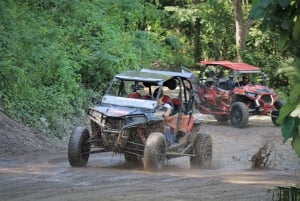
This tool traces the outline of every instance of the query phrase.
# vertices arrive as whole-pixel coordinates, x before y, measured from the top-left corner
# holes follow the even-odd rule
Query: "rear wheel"
[[[190,157],[190,164],[191,168],[207,168],[211,167],[212,155],[212,140],[211,136],[204,134],[199,133],[196,137],[193,146],[193,153],[196,155]]]
[[[166,152],[167,146],[166,142],[165,137],[164,135],[158,132],[152,132],[148,137],[145,145],[144,154],[144,168],[147,170],[154,171],[162,169],[164,167],[166,158]]]
[[[82,167],[86,166],[89,158],[90,152],[90,144],[89,140],[90,136],[88,129],[82,127],[79,127],[75,128],[70,137],[68,147],[68,158],[69,162],[72,167]]]
[[[249,113],[248,110],[247,106],[242,102],[236,102],[232,104],[230,113],[230,117],[231,123],[234,127],[239,128],[243,128],[247,126],[248,122]]]

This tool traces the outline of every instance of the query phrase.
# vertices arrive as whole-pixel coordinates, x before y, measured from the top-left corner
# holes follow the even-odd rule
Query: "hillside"
[[[18,122],[13,120],[6,115],[0,111],[0,156],[1,160],[32,153],[41,152],[49,152],[61,149],[62,145],[58,141],[57,143],[53,140],[47,138],[41,133],[35,132],[29,128]]]

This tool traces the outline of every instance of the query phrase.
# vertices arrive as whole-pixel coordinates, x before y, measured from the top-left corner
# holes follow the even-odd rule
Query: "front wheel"
[[[230,114],[230,118],[232,126],[238,128],[243,128],[247,126],[248,122],[249,113],[248,110],[247,106],[242,102],[236,102],[232,104]]]
[[[272,110],[271,114],[271,118],[272,122],[275,126],[279,126],[279,123],[278,125],[277,121],[281,107],[283,106],[283,103],[280,101],[276,101],[274,104],[275,108]]]
[[[89,132],[87,128],[80,127],[76,127],[78,128],[75,128],[70,137],[68,147],[68,158],[69,162],[72,167],[82,167],[86,166],[89,158],[90,152],[90,145],[89,140],[90,136]]]
[[[191,156],[190,159],[190,164],[191,168],[207,168],[211,167],[212,157],[212,140],[211,136],[204,134],[199,133],[196,137],[193,146],[193,152],[195,156]]]
[[[167,144],[164,135],[158,132],[152,132],[148,137],[145,145],[144,154],[144,168],[147,170],[154,171],[162,169],[164,167],[166,158],[166,154]]]

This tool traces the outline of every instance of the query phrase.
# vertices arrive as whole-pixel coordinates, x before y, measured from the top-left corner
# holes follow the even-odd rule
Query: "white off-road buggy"
[[[114,77],[106,93],[100,102],[88,110],[88,116],[90,120],[91,128],[79,127],[75,128],[70,137],[68,147],[68,159],[71,166],[76,167],[86,166],[91,153],[108,152],[120,153],[124,154],[126,162],[132,164],[142,164],[146,170],[154,171],[162,169],[168,159],[185,156],[190,157],[190,163],[191,167],[210,167],[212,158],[212,140],[210,136],[200,132],[200,126],[201,122],[197,120],[193,114],[194,96],[191,80],[193,80],[193,73],[187,73],[162,71],[143,69],[140,71],[131,71],[118,74]],[[153,97],[153,91],[158,88],[159,92],[164,89],[164,94],[163,101],[172,105],[172,111],[170,116],[164,118],[158,111],[157,98]],[[166,127],[172,130],[175,137],[175,142],[171,143],[166,139],[165,134]]]

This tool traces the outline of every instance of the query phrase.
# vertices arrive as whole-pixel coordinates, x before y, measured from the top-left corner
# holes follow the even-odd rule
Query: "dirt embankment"
[[[35,132],[31,129],[18,122],[13,120],[6,115],[0,111],[0,157],[2,161],[6,159],[20,156],[29,155],[33,153],[42,152],[50,152],[57,151],[62,148],[62,145],[54,140],[51,140],[44,136],[43,134]]]

